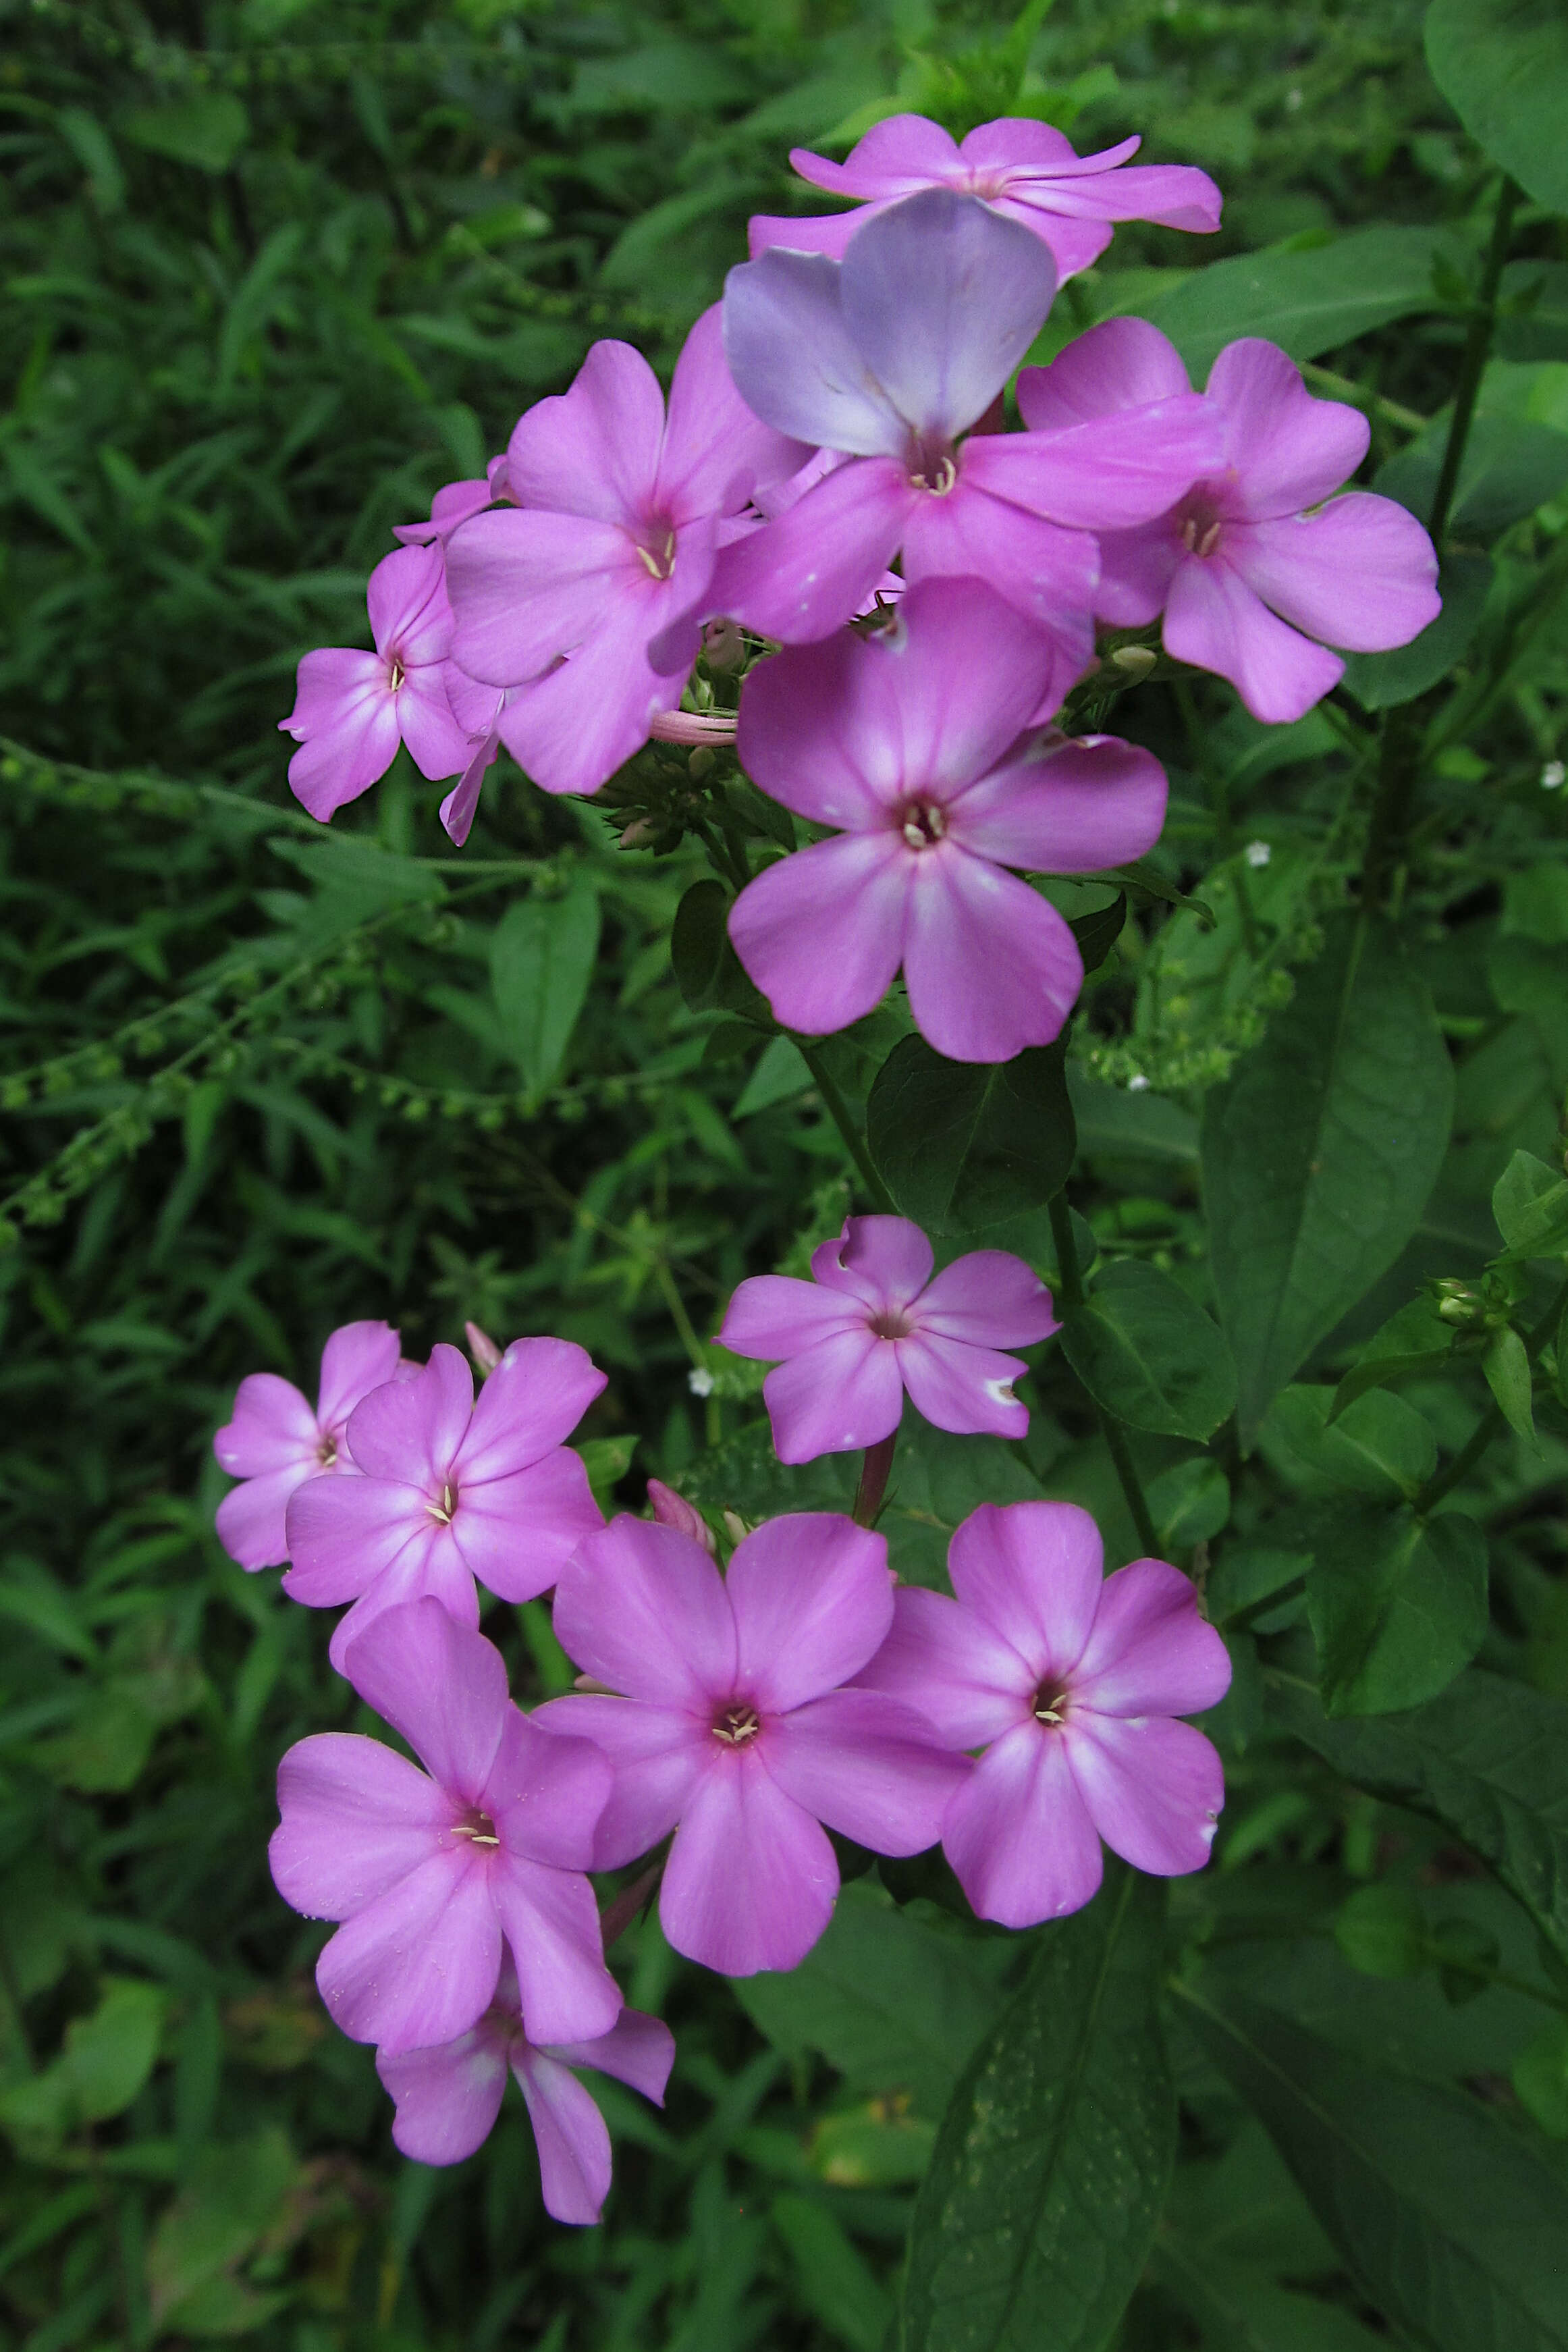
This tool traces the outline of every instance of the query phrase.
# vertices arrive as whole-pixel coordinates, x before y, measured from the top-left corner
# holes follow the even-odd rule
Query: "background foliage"
[[[1458,2352],[1568,2345],[1568,1465],[1557,1281],[1568,1245],[1557,1112],[1568,1080],[1568,191],[1543,183],[1552,113],[1551,14],[1525,0],[1437,0],[1427,47],[1493,161],[1465,133],[1425,61],[1416,0],[1059,0],[1010,27],[982,11],[924,0],[664,0],[664,5],[247,0],[158,13],[0,0],[0,754],[7,1540],[0,1592],[0,2341],[28,2352],[241,2338],[263,2352],[882,2347],[913,2210],[907,2340],[929,2352],[1099,2343],[1207,2352],[1363,2352],[1391,2330]],[[1232,1641],[1236,1683],[1208,1727],[1225,1750],[1229,1793],[1216,1869],[1170,1891],[1110,1885],[1081,1919],[1029,1939],[957,1930],[948,1880],[928,1863],[862,1871],[808,1968],[735,1991],[674,1959],[654,1922],[626,1937],[630,1997],[660,2010],[682,2056],[666,2116],[609,2088],[619,2181],[601,2229],[545,2222],[519,2106],[476,2159],[449,2175],[392,2151],[369,2053],[331,2033],[308,1968],[319,1936],[277,1899],[265,1870],[274,1764],[301,1733],[352,1719],[321,1625],[221,1556],[210,1515],[221,1485],[206,1444],[244,1371],[265,1365],[308,1381],[320,1339],[350,1316],[391,1315],[412,1353],[472,1318],[580,1339],[612,1374],[587,1433],[604,1492],[677,1479],[706,1508],[843,1504],[852,1465],[784,1474],[758,1420],[752,1372],[707,1343],[729,1287],[801,1254],[855,1198],[847,1159],[788,1041],[763,1043],[689,920],[678,983],[669,934],[682,892],[704,868],[679,821],[707,788],[673,752],[639,761],[627,791],[669,818],[666,856],[616,846],[624,814],[488,784],[469,853],[456,860],[404,764],[325,835],[288,799],[276,727],[308,643],[358,638],[364,571],[442,479],[478,468],[597,334],[634,339],[664,365],[742,247],[745,215],[789,205],[786,148],[817,142],[893,93],[961,127],[1024,99],[1082,147],[1147,131],[1151,158],[1195,160],[1220,179],[1226,227],[1203,247],[1124,227],[1047,335],[1124,309],[1157,319],[1200,370],[1219,341],[1264,331],[1368,408],[1379,486],[1430,511],[1498,203],[1498,163],[1524,181],[1431,642],[1352,664],[1346,690],[1292,729],[1263,730],[1205,682],[1152,684],[1124,698],[1114,724],[1152,743],[1172,779],[1172,819],[1119,911],[1113,886],[1062,895],[1074,916],[1109,909],[1061,1098],[1025,1075],[956,1100],[891,1010],[837,1044],[831,1082],[868,1109],[888,1182],[955,1250],[978,1233],[1026,1249],[1072,1309],[1034,1378],[1026,1445],[912,1432],[885,1522],[903,1573],[934,1579],[947,1530],[980,1499],[1047,1492],[1090,1504],[1114,1560],[1138,1549],[1110,1443],[1131,1450],[1157,1532]],[[526,1699],[560,1685],[561,1662],[538,1605],[491,1627]],[[727,838],[765,822],[737,786],[702,802]],[[1039,1206],[1070,1163],[1072,1234]]]

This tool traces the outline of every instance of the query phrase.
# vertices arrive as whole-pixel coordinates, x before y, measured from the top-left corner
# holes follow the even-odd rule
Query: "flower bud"
[[[711,671],[732,672],[740,668],[745,657],[745,643],[739,625],[726,615],[708,621],[703,631],[703,652]]]
[[[694,778],[701,778],[713,767],[715,757],[713,751],[706,746],[699,746],[690,752],[687,764],[689,772]]]
[[[465,1324],[465,1336],[471,1354],[482,1377],[487,1377],[500,1363],[503,1352],[499,1345],[471,1319]]]
[[[1128,645],[1114,651],[1110,656],[1111,665],[1120,672],[1128,682],[1134,683],[1145,677],[1155,666],[1156,656],[1154,650],[1145,646]]]
[[[716,1542],[712,1531],[700,1513],[686,1500],[659,1480],[651,1477],[648,1482],[648,1496],[656,1521],[674,1528],[702,1544],[711,1557],[716,1557]]]
[[[642,817],[632,821],[620,835],[618,845],[621,848],[630,850],[650,845],[657,837],[659,828],[651,818]]]

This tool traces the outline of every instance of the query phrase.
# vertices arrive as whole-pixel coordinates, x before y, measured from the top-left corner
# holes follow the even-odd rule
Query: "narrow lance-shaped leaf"
[[[558,1076],[591,981],[598,948],[600,919],[598,896],[591,883],[578,882],[561,898],[524,898],[510,907],[497,926],[491,947],[491,977],[497,1010],[512,1052],[533,1095],[542,1095]]]
[[[944,2120],[913,2223],[905,2305],[906,2352],[1094,2352],[1110,2339],[1141,2273],[1162,2206],[1174,2152],[1175,2103],[1158,2015],[1164,1888],[1156,1882],[1116,1869],[1090,1907],[1046,1930],[1029,1979],[973,2058]]]

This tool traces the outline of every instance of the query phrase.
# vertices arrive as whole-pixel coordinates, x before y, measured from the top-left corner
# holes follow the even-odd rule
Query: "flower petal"
[[[291,1497],[304,1481],[315,1474],[319,1465],[312,1460],[246,1479],[221,1500],[215,1512],[214,1528],[220,1542],[229,1557],[248,1572],[286,1562],[289,1557],[287,1532],[287,1507]]]
[[[747,407],[775,431],[798,442],[859,456],[900,457],[908,437],[904,420],[876,378],[845,317],[841,266],[821,256],[786,249],[770,251],[727,272],[723,306],[723,341],[730,374]]]
[[[814,645],[788,648],[758,665],[744,682],[737,735],[737,753],[750,778],[773,799],[814,822],[853,831],[873,830],[884,823],[902,789],[895,667],[875,660],[874,649],[853,633],[843,632]]]
[[[1005,1348],[1033,1345],[1059,1329],[1050,1289],[1026,1262],[1011,1253],[989,1249],[971,1252],[953,1261],[928,1284],[918,1301],[917,1324],[920,1331],[976,1345]]]
[[[1025,1927],[1079,1910],[1093,1897],[1103,1874],[1100,1839],[1071,1774],[1064,1738],[1032,1723],[1013,1728],[988,1750],[952,1802],[944,1828],[943,1848],[977,1916],[1014,1928]]]
[[[1111,319],[1076,337],[1047,367],[1022,370],[1016,385],[1019,407],[1027,427],[1033,433],[1058,433],[1088,421],[1181,397],[1192,390],[1186,368],[1173,343],[1155,327],[1139,319]]]
[[[1360,492],[1335,499],[1318,513],[1226,528],[1226,558],[1254,593],[1294,627],[1335,646],[1362,652],[1404,646],[1428,625],[1440,611],[1436,554],[1427,533],[1414,515],[1392,499]]]
[[[841,264],[841,312],[852,344],[898,412],[919,434],[950,441],[987,411],[1030,346],[1049,310],[1057,287],[1054,261],[1041,240],[970,194],[929,187],[866,222],[853,236]]]
[[[492,1480],[528,1467],[570,1435],[590,1404],[603,1391],[607,1378],[580,1345],[555,1338],[542,1337],[514,1340],[478,1392],[470,1423],[452,1464],[458,1484]]]
[[[232,1475],[249,1478],[305,1465],[316,1467],[322,1429],[305,1397],[293,1384],[271,1373],[256,1373],[245,1377],[236,1392],[231,1421],[217,1431],[213,1442],[216,1461]]]
[[[1221,422],[1217,409],[1198,395],[1184,393],[1172,399],[1049,432],[977,437],[966,449],[966,475],[980,488],[1066,526],[1099,530],[1124,528],[1154,520],[1179,499],[1200,476],[1218,470],[1221,458]]]
[[[837,1242],[825,1244],[812,1258],[831,1253],[844,1287],[852,1287],[876,1310],[900,1314],[913,1307],[930,1279],[935,1256],[929,1238],[910,1219],[881,1214],[849,1217]]]
[[[1236,494],[1239,510],[1254,520],[1293,514],[1327,498],[1353,475],[1368,451],[1371,425],[1362,412],[1344,404],[1320,399],[1308,393],[1294,362],[1279,347],[1259,338],[1243,338],[1224,348],[1215,361],[1205,390],[1226,418],[1226,462],[1239,478]]]
[[[1004,870],[950,841],[916,859],[906,919],[904,969],[911,1012],[921,1034],[940,1054],[955,1061],[989,1063],[1008,1060],[1026,1047],[1049,1043],[1058,1035],[1082,988],[1082,962],[1071,928],[1048,901]]]
[[[480,1613],[476,1586],[449,1533],[431,1524],[429,1535],[413,1538],[383,1571],[372,1578],[335,1628],[329,1644],[329,1659],[336,1671],[346,1675],[349,1647],[379,1618],[394,1608],[427,1599],[438,1604],[455,1623],[476,1630]],[[298,1590],[292,1571],[283,1580],[291,1598],[308,1599]]]
[[[547,793],[591,794],[643,745],[654,717],[679,703],[685,674],[662,677],[649,665],[646,646],[672,608],[670,599],[638,595],[607,604],[593,633],[550,673],[516,690],[497,723],[501,740],[532,781]],[[712,551],[700,560],[691,587],[700,597]]]
[[[287,1555],[293,1564],[284,1584],[290,1596],[308,1606],[334,1606],[356,1598],[412,1544],[419,1545],[422,1556],[436,1526],[426,1510],[423,1488],[391,1479],[332,1475],[310,1476],[297,1486],[287,1506]]]
[[[1051,694],[1055,705],[1092,654],[1092,632],[1088,619],[1100,568],[1096,542],[1088,532],[1066,529],[988,491],[977,476],[971,478],[970,452],[981,444],[977,436],[964,446],[957,481],[945,497],[919,492],[904,531],[903,571],[915,584],[946,577],[964,577],[967,585],[982,578],[1010,607],[1038,625],[1045,639],[1029,656],[1030,675],[1040,674],[1034,709]]]
[[[500,2110],[508,2072],[504,2044],[482,2023],[453,2042],[433,2048],[412,2050],[397,2057],[378,2052],[376,2072],[397,2106],[392,2137],[401,2153],[417,2162],[436,2166],[455,2164],[473,2154],[486,2139]]]
[[[964,154],[946,129],[915,112],[884,117],[863,134],[841,163],[800,148],[790,149],[789,161],[798,175],[815,186],[846,198],[899,197],[938,181],[958,183],[964,176]]]
[[[697,1785],[676,1832],[663,1882],[659,1916],[669,1943],[685,1957],[731,1977],[794,1968],[815,1944],[829,1922],[840,1876],[831,1846],[821,1826],[781,1790],[757,1757],[743,1750],[723,1757]]]
[[[655,481],[664,433],[664,403],[657,379],[645,358],[629,343],[607,339],[592,345],[568,393],[541,400],[521,416],[507,443],[507,468],[510,495],[520,508],[547,509],[601,523],[622,524],[640,522]]]
[[[441,1786],[466,1804],[478,1804],[497,1755],[510,1711],[506,1666],[498,1650],[478,1632],[452,1619],[437,1600],[426,1597],[384,1611],[347,1646],[347,1678],[362,1698],[402,1736]]]
[[[804,848],[769,866],[743,890],[729,912],[728,933],[746,972],[768,998],[775,1016],[785,1026],[813,1037],[846,1027],[875,1008],[893,982],[904,952],[905,917],[915,860],[892,827],[883,833],[844,835]]]
[[[380,1898],[446,1844],[455,1808],[444,1791],[413,1764],[378,1740],[353,1734],[316,1734],[287,1750],[278,1766],[277,1794],[282,1820],[269,1844],[273,1879],[284,1899],[308,1917],[344,1920]]]
[[[320,1954],[316,1970],[318,1988],[335,2023],[352,2040],[375,2042],[391,2056],[454,2041],[476,2023],[492,1998],[500,1965],[502,1940],[484,1868],[472,1854],[445,1852],[434,1855],[340,1927]]]
[[[1093,1628],[1072,1674],[1073,1702],[1107,1716],[1177,1716],[1202,1711],[1218,1703],[1230,1685],[1231,1664],[1223,1639],[1199,1614],[1197,1595],[1190,1580],[1170,1563],[1145,1558],[1116,1570],[1103,1584]]]
[[[904,538],[906,522],[922,495],[910,485],[905,466],[889,457],[869,457],[840,465],[813,484],[800,499],[757,530],[726,547],[716,563],[710,591],[711,607],[789,646],[823,638],[869,605]]]
[[[915,1708],[881,1691],[840,1688],[768,1723],[758,1746],[764,1765],[785,1793],[827,1826],[883,1854],[902,1856],[922,1852],[938,1842],[947,1807],[972,1770],[968,1761],[938,1742],[934,1728]]]
[[[895,778],[899,798],[931,793],[945,801],[988,772],[1029,725],[1051,680],[1054,654],[1042,631],[979,579],[923,578],[903,594],[896,625],[862,644],[857,678],[862,740],[874,730],[881,742],[881,772],[870,740],[860,756],[862,768],[887,799]]]
[[[420,772],[430,782],[462,775],[470,756],[467,738],[453,713],[445,690],[444,664],[409,669],[394,698],[401,737]]]
[[[546,2053],[519,2042],[513,2049],[513,2068],[527,2104],[538,2154],[542,2201],[552,2219],[566,2225],[589,2226],[597,2223],[612,2179],[612,2146],[607,2126],[594,2099],[566,2066]]]
[[[1013,1440],[1028,1434],[1028,1407],[1012,1393],[1012,1383],[1029,1369],[1021,1359],[918,1329],[894,1343],[900,1374],[912,1402],[929,1423],[955,1433],[992,1433]]]
[[[1180,1875],[1202,1868],[1208,1860],[1224,1795],[1221,1762],[1211,1743],[1190,1725],[1156,1717],[1135,1720],[1093,1715],[1087,1710],[1074,1715],[1064,1738],[1074,1780],[1098,1832],[1107,1844],[1135,1867],[1157,1875]]]
[[[957,1599],[1018,1651],[1039,1683],[1066,1679],[1081,1656],[1092,1627],[1103,1588],[1103,1545],[1098,1528],[1089,1512],[1071,1503],[1043,1501],[979,1507],[956,1530],[948,1553],[948,1572]]]
[[[476,1802],[493,1822],[505,1852],[559,1871],[585,1871],[593,1866],[596,1829],[612,1789],[613,1772],[609,1758],[587,1737],[574,1737],[553,1722],[540,1726],[508,1704],[496,1756]]]
[[[875,1654],[892,1623],[893,1601],[885,1538],[837,1513],[796,1513],[769,1519],[739,1542],[726,1578],[738,1640],[736,1688],[767,1716],[780,1715],[846,1682]]]
[[[290,759],[287,774],[290,789],[308,813],[323,822],[377,782],[396,756],[401,741],[395,698],[390,688],[385,665],[377,655],[360,655],[350,658],[368,667],[358,673],[359,681],[329,720],[315,725]],[[306,655],[300,664],[300,700],[304,702],[306,673],[310,665],[339,660],[336,648]]]
[[[715,304],[696,320],[677,361],[670,394],[668,419],[653,498],[653,506],[677,522],[692,515],[733,512],[744,504],[758,482],[787,477],[807,459],[810,450],[764,425],[739,396],[724,353],[723,305]]]
[[[506,688],[535,679],[559,656],[578,647],[593,633],[614,601],[650,584],[628,530],[610,522],[593,522],[541,509],[504,508],[476,517],[455,534],[447,551],[448,574],[455,617],[455,655],[461,668],[477,680]]]
[[[409,1482],[437,1496],[447,1477],[468,1424],[473,1403],[473,1374],[459,1349],[440,1342],[432,1350],[429,1361],[412,1380],[390,1382],[369,1394],[354,1410],[349,1423],[349,1444],[356,1465],[371,1478]]]
[[[863,1328],[865,1317],[857,1305],[823,1289],[817,1283],[778,1275],[747,1278],[736,1287],[717,1339],[733,1352],[753,1360],[775,1361],[800,1352],[823,1339]]]
[[[451,1528],[459,1551],[474,1575],[502,1598],[518,1603],[549,1590],[583,1538],[604,1525],[580,1454],[559,1445],[523,1471],[462,1487]]]
[[[399,1332],[384,1321],[368,1320],[343,1325],[329,1337],[322,1352],[317,1415],[323,1429],[340,1428],[366,1393],[395,1378],[402,1346]]]
[[[714,1743],[705,1716],[635,1699],[572,1694],[546,1703],[528,1719],[542,1729],[588,1737],[608,1758],[613,1769],[613,1788],[594,1832],[593,1869],[617,1869],[650,1852],[676,1824]]]
[[[1030,1719],[1038,1677],[1018,1651],[973,1611],[943,1594],[905,1586],[895,1592],[894,1624],[880,1651],[856,1676],[859,1685],[889,1693],[925,1716],[949,1748],[972,1748],[1000,1738],[1009,1729]]]
[[[763,1397],[769,1414],[776,1453],[782,1463],[793,1465],[878,1444],[896,1429],[902,1417],[904,1392],[894,1345],[870,1331],[862,1321],[859,1327],[824,1339],[774,1368],[763,1383]]]
[[[1165,821],[1168,789],[1165,771],[1147,750],[1108,736],[1044,744],[1031,755],[994,770],[966,792],[949,811],[949,830],[955,841],[979,856],[1027,870],[1057,874],[1096,871],[1140,857],[1157,841]]]
[[[1168,594],[1163,633],[1165,649],[1174,656],[1229,678],[1251,716],[1270,724],[1298,719],[1333,688],[1344,672],[1343,660],[1278,620],[1248,584],[1224,560],[1205,562],[1190,557],[1176,569]]]
[[[705,1714],[714,1699],[727,1697],[734,1685],[737,1640],[729,1600],[717,1569],[701,1544],[672,1528],[622,1515],[586,1539],[560,1576],[554,1608],[555,1633],[570,1658],[593,1679],[631,1696]]]
[[[1095,615],[1119,627],[1145,626],[1161,612],[1177,570],[1186,557],[1176,524],[1168,516],[1143,529],[1101,535],[1099,542],[1101,562],[1100,582],[1092,596]]]
[[[664,2021],[635,2010],[623,2008],[614,2026],[604,2035],[593,2040],[553,2047],[549,2053],[569,2065],[589,2067],[614,2076],[661,2106],[675,2053],[674,2038]]]
[[[556,2043],[594,2039],[611,2030],[622,2007],[621,1990],[604,1965],[599,1915],[591,1884],[583,1874],[549,1868],[508,1853],[493,1864],[490,1881],[493,1901],[517,1970],[524,2026],[530,2041]]]

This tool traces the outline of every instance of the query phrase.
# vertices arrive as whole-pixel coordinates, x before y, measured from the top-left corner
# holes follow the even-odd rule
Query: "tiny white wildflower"
[[[1151,1079],[1144,1073],[1134,1073],[1127,1081],[1127,1091],[1139,1091],[1147,1090],[1151,1085]]]
[[[1268,866],[1271,858],[1271,845],[1266,841],[1255,840],[1247,845],[1244,855],[1249,867],[1259,869]]]
[[[1543,764],[1540,778],[1542,787],[1550,791],[1560,789],[1568,776],[1568,768],[1562,760],[1554,759]]]
[[[692,1393],[698,1398],[706,1399],[713,1393],[715,1383],[713,1374],[705,1368],[695,1368],[688,1374],[688,1385]]]

